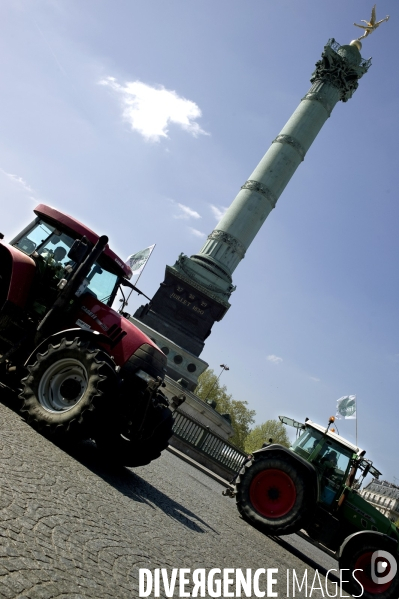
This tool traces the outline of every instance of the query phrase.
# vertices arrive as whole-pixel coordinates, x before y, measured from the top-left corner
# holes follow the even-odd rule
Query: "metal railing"
[[[195,448],[195,449],[233,472],[237,471],[244,460],[247,457],[245,453],[216,434],[212,432],[206,427],[194,419],[176,410],[175,415],[175,420],[173,430],[175,436]]]
[[[341,47],[341,46],[334,38],[330,38],[327,43],[327,45],[331,47],[334,51],[338,53],[338,51]],[[367,59],[361,58],[361,60],[359,64],[359,66],[368,70],[371,65],[371,58]]]

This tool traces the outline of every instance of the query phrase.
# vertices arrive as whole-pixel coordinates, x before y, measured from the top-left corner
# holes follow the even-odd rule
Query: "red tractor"
[[[131,269],[109,248],[107,236],[100,237],[77,220],[48,206],[41,204],[34,210],[37,218],[9,243],[0,241],[0,377],[3,386],[19,392],[18,409],[34,428],[55,439],[70,440],[91,438],[108,457],[123,465],[134,466],[146,464],[160,455],[172,433],[173,417],[167,400],[161,390],[166,369],[166,357],[154,343],[128,320],[111,308],[118,290],[123,286],[138,290],[130,283]]]

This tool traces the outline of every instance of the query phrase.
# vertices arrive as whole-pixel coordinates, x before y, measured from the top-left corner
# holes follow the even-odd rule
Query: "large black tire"
[[[162,451],[167,448],[169,440],[173,433],[172,427],[174,422],[172,413],[169,408],[161,404],[156,405],[152,405],[147,419],[146,430],[152,430],[151,436],[141,439],[135,439],[134,435],[129,435],[129,438],[118,431],[111,427],[99,432],[95,437],[96,444],[104,459],[112,464],[133,467],[143,466],[160,457]]]
[[[360,596],[364,599],[397,599],[399,596],[399,574],[397,570],[393,579],[385,582],[381,582],[381,578],[390,578],[391,567],[398,568],[399,555],[392,555],[392,545],[382,538],[376,541],[368,540],[362,543],[360,536],[358,541],[352,544],[349,544],[339,561],[339,568],[350,570],[347,574],[346,578],[350,580],[345,590],[349,592],[354,596]],[[374,567],[376,577],[380,579],[380,583],[373,581],[371,573],[372,563],[372,554],[378,551],[383,551],[384,555],[374,560],[376,567]],[[377,563],[385,561],[388,565],[380,574]],[[391,556],[391,559],[387,559],[387,554]]]
[[[5,314],[0,314],[0,331],[4,329],[13,324],[13,320],[12,319],[9,315]]]
[[[63,339],[54,346],[50,344],[44,353],[36,355],[36,361],[28,367],[29,374],[22,381],[23,388],[20,397],[23,401],[21,411],[33,427],[49,436],[72,439],[80,439],[92,437],[105,420],[105,405],[109,400],[111,389],[116,385],[116,375],[109,356],[90,341],[77,338],[71,340]]]
[[[240,472],[236,482],[236,503],[241,516],[259,530],[270,535],[282,535],[294,533],[301,529],[306,523],[309,511],[314,506],[313,493],[305,490],[305,478],[301,471],[296,469],[294,464],[288,459],[278,456],[272,456],[268,458],[258,458],[246,463]]]

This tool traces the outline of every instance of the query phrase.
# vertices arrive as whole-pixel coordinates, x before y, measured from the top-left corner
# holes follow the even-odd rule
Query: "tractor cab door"
[[[293,444],[291,448],[294,453],[296,453],[314,465],[318,474],[319,488],[319,495],[320,501],[324,504],[327,509],[332,510],[335,501],[341,494],[344,484],[347,478],[352,456],[353,455],[350,449],[341,445],[331,438],[309,425]]]
[[[341,494],[350,469],[352,456],[353,454],[350,449],[340,445],[333,440],[327,437],[324,441],[318,453],[313,462],[319,474],[319,480],[320,500],[327,507],[332,508]]]

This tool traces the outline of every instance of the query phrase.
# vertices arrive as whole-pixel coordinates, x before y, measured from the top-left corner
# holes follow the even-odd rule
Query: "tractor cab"
[[[319,425],[308,420],[303,427],[303,431],[291,447],[292,451],[312,464],[317,470],[319,483],[320,501],[327,506],[331,506],[340,495],[347,480],[353,464],[359,454],[360,450],[348,441]]]
[[[34,210],[38,216],[33,222],[11,241],[10,245],[26,254],[33,259],[36,265],[36,271],[34,283],[31,289],[30,300],[32,313],[42,317],[51,305],[71,274],[79,265],[98,239],[97,235],[77,221],[47,206],[41,205]],[[83,283],[80,292],[86,291],[104,304],[111,306],[115,298],[120,280],[131,276],[130,270],[107,246],[92,266]]]
[[[327,509],[337,506],[337,501],[341,496],[344,488],[349,488],[355,491],[360,488],[365,477],[369,474],[377,479],[381,474],[373,465],[371,461],[364,458],[365,452],[328,428],[335,421],[332,416],[326,428],[307,419],[304,424],[281,415],[280,419],[282,423],[295,427],[298,431],[302,431],[290,448],[294,453],[303,458],[315,467],[319,484],[319,495],[320,501]]]

